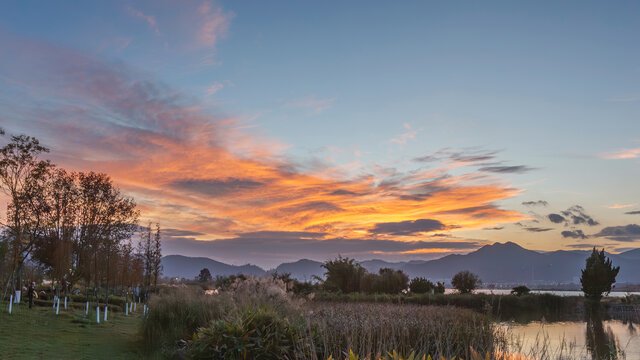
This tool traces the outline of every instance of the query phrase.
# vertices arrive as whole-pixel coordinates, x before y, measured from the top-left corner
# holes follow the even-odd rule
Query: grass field
[[[101,324],[95,324],[95,309],[86,318],[83,310],[70,310],[66,312],[61,310],[57,317],[51,307],[35,307],[29,310],[27,305],[23,304],[14,308],[13,314],[9,315],[5,310],[0,315],[0,358],[5,359],[141,359],[139,349],[138,332],[141,319],[140,314],[126,317],[121,313],[109,313],[109,320],[104,323],[101,311]]]

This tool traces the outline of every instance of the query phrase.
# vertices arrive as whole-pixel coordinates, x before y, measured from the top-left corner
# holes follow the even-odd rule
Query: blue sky
[[[52,148],[52,156],[61,166],[110,172],[143,206],[148,218],[158,219],[169,227],[201,234],[168,240],[167,250],[191,254],[206,240],[242,238],[242,233],[261,231],[310,231],[322,221],[288,223],[236,215],[247,203],[231,210],[215,195],[207,205],[183,202],[175,185],[204,181],[240,185],[267,183],[248,167],[242,173],[210,166],[217,158],[210,146],[267,167],[296,169],[294,174],[362,185],[362,179],[373,175],[369,190],[386,199],[391,194],[378,186],[389,179],[431,170],[456,178],[456,186],[471,187],[467,176],[482,177],[472,180],[518,192],[481,201],[477,204],[520,213],[520,218],[491,217],[484,225],[465,219],[447,219],[448,242],[471,241],[477,246],[491,241],[514,241],[533,249],[585,248],[595,244],[621,250],[639,245],[640,237],[630,225],[638,223],[640,215],[625,213],[640,210],[640,120],[640,63],[638,2],[489,3],[379,2],[235,2],[165,1],[96,3],[18,1],[2,3],[0,31],[6,51],[0,57],[0,123],[9,133],[33,132]],[[194,172],[181,170],[182,177],[154,177],[143,184],[121,172],[123,158],[145,170],[148,153],[118,153],[113,142],[142,130],[158,136],[177,136],[188,149],[199,143],[198,149],[211,156],[206,163],[189,163]],[[368,240],[435,242],[432,231],[416,231],[408,238],[370,232],[373,224],[414,222],[429,214],[446,224],[436,213],[392,206],[385,210],[388,219],[379,216],[327,221],[323,241],[337,237],[362,240],[363,248],[352,253],[358,257],[408,258],[418,254],[365,247]],[[143,103],[104,103],[104,91],[91,92],[106,79],[129,90],[143,88]],[[564,211],[577,204],[599,225],[549,223],[546,215]],[[166,118],[146,106],[153,100],[179,108],[187,126],[166,125]],[[492,153],[492,164],[472,163],[451,167],[453,153]],[[83,145],[71,134],[53,130],[62,127],[99,127]],[[218,129],[204,146],[194,131],[208,124]],[[153,154],[158,163],[169,163],[166,145]],[[440,152],[438,162],[418,162],[413,159]],[[624,232],[624,240],[606,235],[605,227]],[[564,237],[562,231],[583,231],[585,238]],[[77,84],[93,77],[101,81],[87,88]],[[546,200],[547,206],[524,206],[521,202]],[[171,206],[189,214],[176,221]],[[201,217],[226,225],[202,226]],[[243,261],[242,248],[229,257],[234,261]],[[291,259],[308,255],[302,250],[284,256]],[[171,196],[149,189],[172,189]],[[257,199],[267,191],[242,195]],[[344,212],[350,212],[344,204],[330,203]],[[322,257],[341,251],[333,246]],[[55,67],[46,59],[58,55]],[[502,227],[499,231],[481,230],[485,227]],[[331,217],[315,209],[318,218]],[[357,224],[345,231],[347,220]],[[460,250],[441,246],[442,252]],[[419,256],[433,256],[425,250]]]

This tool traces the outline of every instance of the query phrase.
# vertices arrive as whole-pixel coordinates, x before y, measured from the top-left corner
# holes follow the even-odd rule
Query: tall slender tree
[[[21,274],[25,261],[33,251],[34,245],[46,230],[44,213],[48,212],[48,206],[45,195],[46,181],[53,166],[48,160],[40,160],[39,155],[50,150],[40,144],[36,138],[24,135],[13,135],[7,144],[0,149],[0,189],[9,197],[6,222],[3,223],[11,271],[7,287],[13,278],[14,289],[19,290],[21,285]]]
[[[581,279],[582,290],[587,298],[598,303],[601,299],[603,294],[607,294],[611,291],[613,283],[615,283],[617,274],[619,273],[620,267],[614,267],[610,259],[605,256],[604,249],[597,251],[595,247],[594,247],[590,256],[586,260],[586,264],[585,269],[582,270]]]

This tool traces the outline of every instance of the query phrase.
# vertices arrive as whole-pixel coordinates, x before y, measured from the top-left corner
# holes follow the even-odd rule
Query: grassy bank
[[[408,304],[442,306],[453,306],[470,309],[493,317],[502,320],[513,320],[525,322],[535,320],[539,320],[543,317],[548,320],[561,319],[566,319],[568,314],[575,314],[579,316],[582,311],[583,297],[565,297],[549,294],[533,294],[520,296],[508,295],[476,294],[403,294],[394,295],[353,293],[349,294],[318,292],[314,297],[314,301],[319,302],[342,303],[377,303]]]
[[[362,358],[374,358],[395,350],[403,354],[429,354],[434,357],[468,357],[471,346],[482,353],[491,352],[501,341],[490,318],[470,310],[444,306],[422,306],[411,304],[336,303],[307,301],[290,297],[278,281],[249,279],[240,283],[234,288],[217,295],[205,295],[201,290],[185,288],[169,289],[151,300],[151,310],[143,323],[143,339],[149,353],[169,358],[216,359],[326,359],[330,357],[340,359],[352,349]]]
[[[11,316],[5,312],[0,313],[0,358],[5,359],[135,359],[143,358],[139,349],[138,334],[141,317],[135,316],[126,317],[120,314],[111,316],[107,322],[95,323],[95,313],[90,312],[89,317],[85,319],[84,310],[76,310],[62,311],[56,316],[54,311],[49,307],[35,307],[29,310],[27,305],[23,304],[14,308]]]

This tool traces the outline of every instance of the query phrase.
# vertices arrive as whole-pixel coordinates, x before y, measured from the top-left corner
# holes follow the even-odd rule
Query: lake
[[[542,353],[546,352],[551,359],[563,358],[578,359],[617,359],[640,360],[640,339],[638,322],[615,320],[604,320],[604,321],[592,323],[573,321],[548,323],[544,322],[531,322],[527,324],[521,324],[506,322],[500,324],[501,328],[507,330],[515,344],[511,348],[511,352],[525,355],[536,354],[536,359]],[[614,352],[617,356],[610,355]],[[599,355],[594,357],[594,353]]]
[[[562,296],[582,296],[584,295],[582,291],[546,290],[532,290],[531,293],[540,294],[552,294]],[[491,294],[500,295],[507,295],[511,293],[511,289],[477,289],[473,293]],[[640,292],[612,292],[607,296],[612,297],[623,297],[629,294],[636,295],[640,295]],[[458,292],[454,289],[446,289],[444,294],[449,294]]]

